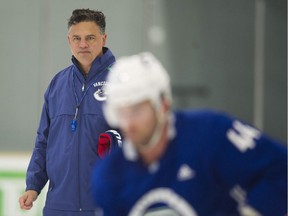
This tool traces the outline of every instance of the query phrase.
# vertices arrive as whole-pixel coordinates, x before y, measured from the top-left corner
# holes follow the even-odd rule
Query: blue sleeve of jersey
[[[47,141],[49,132],[49,128],[50,122],[48,112],[48,107],[46,99],[45,98],[45,102],[43,106],[42,111],[40,123],[38,128],[37,133],[35,144],[26,175],[26,190],[34,190],[38,192],[39,195],[41,191],[45,185],[47,183],[48,179],[46,171],[46,153]],[[49,92],[47,91],[45,95]]]
[[[92,185],[93,197],[96,204],[99,208],[96,211],[102,212],[104,216],[113,216],[126,215],[121,212],[124,207],[119,205],[121,204],[117,202],[119,194],[117,188],[119,188],[119,185],[117,185],[118,179],[115,179],[115,175],[120,177],[122,176],[117,174],[118,170],[115,169],[116,165],[115,166],[108,162],[110,156],[106,157],[95,166],[92,176]],[[112,177],[110,174],[112,169],[114,173]]]
[[[215,141],[219,146],[215,162],[215,168],[217,177],[223,185],[227,185],[231,190],[231,195],[240,206],[249,205],[264,215],[284,215],[287,211],[287,162],[287,148],[282,144],[264,135],[258,130],[235,119],[222,117],[214,133]]]

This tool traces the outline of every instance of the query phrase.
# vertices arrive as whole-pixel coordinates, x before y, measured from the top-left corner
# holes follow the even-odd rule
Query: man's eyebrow
[[[90,35],[86,35],[83,37],[92,37],[90,36],[96,37],[96,35],[92,34],[88,34]],[[72,35],[72,37],[82,37],[80,35],[74,34],[76,35]]]

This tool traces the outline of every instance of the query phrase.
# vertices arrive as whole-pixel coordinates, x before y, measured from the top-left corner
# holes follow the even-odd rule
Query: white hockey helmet
[[[107,84],[104,88],[104,92],[106,92],[107,98],[106,103],[104,106],[104,113],[108,123],[112,126],[117,127],[118,125],[116,113],[116,109],[120,107],[128,106],[137,104],[146,100],[150,100],[156,107],[160,104],[161,97],[165,97],[170,103],[172,99],[171,94],[170,79],[167,72],[159,61],[149,52],[145,52],[137,55],[119,58],[109,73],[107,79]]]

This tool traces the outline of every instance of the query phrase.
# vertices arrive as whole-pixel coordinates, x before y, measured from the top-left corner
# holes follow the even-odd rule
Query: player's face
[[[101,34],[99,26],[94,22],[89,21],[87,22],[81,22],[77,24],[71,26],[68,33],[68,40],[72,54],[73,54],[80,64],[85,73],[88,73],[90,69],[92,63],[96,57],[102,55],[102,50],[103,46],[105,46],[107,34]]]
[[[156,127],[157,123],[157,119],[155,110],[151,102],[147,101],[142,103],[124,108],[120,108],[118,113],[119,119],[119,125],[123,134],[125,138],[130,140],[135,146],[135,147],[139,149],[145,147],[149,142]]]

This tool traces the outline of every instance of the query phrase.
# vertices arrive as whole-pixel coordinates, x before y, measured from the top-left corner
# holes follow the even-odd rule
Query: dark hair
[[[77,24],[81,22],[90,21],[95,22],[99,27],[102,34],[106,33],[105,32],[106,23],[105,20],[105,16],[101,11],[86,9],[75,9],[72,13],[72,15],[68,21],[68,29],[73,25]]]

